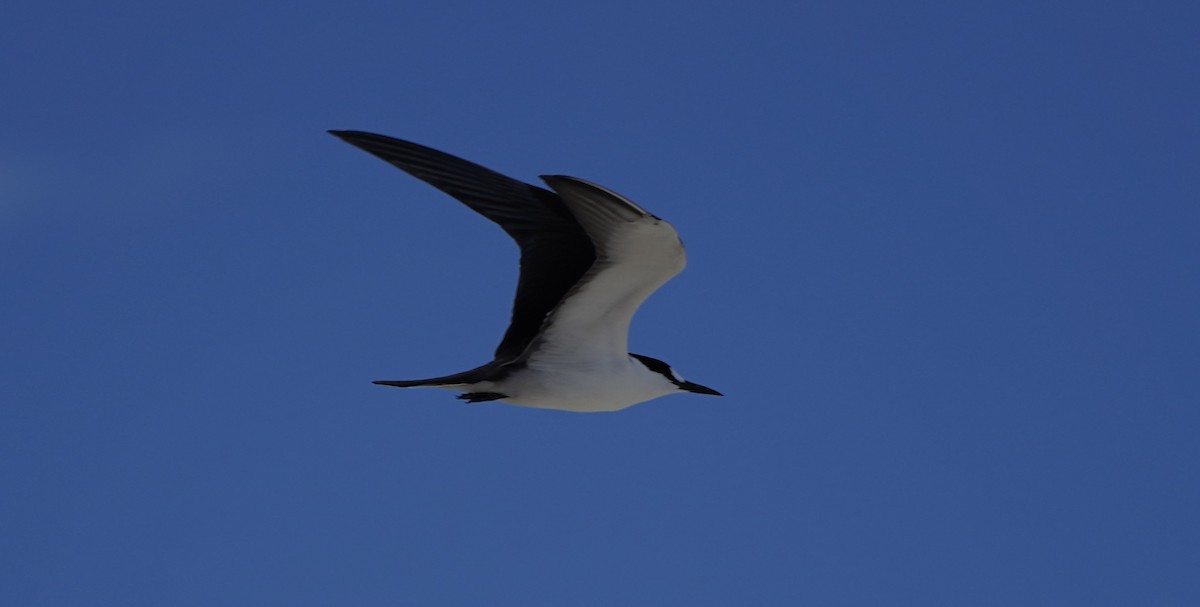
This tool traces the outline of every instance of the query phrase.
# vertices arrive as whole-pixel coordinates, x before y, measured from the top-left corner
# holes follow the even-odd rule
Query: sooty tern
[[[400,387],[441,387],[465,392],[457,397],[470,402],[499,401],[522,406],[582,412],[613,411],[665,395],[686,392],[720,396],[716,390],[685,380],[662,360],[627,352],[627,336],[633,314],[647,297],[685,267],[685,250],[673,226],[622,196],[584,180],[558,175],[541,177],[553,191],[515,180],[470,162],[418,144],[360,131],[329,131],[333,135],[434,186],[499,225],[516,241],[520,249],[520,274],[510,324],[490,363],[461,373],[419,380],[378,381],[374,383]]]

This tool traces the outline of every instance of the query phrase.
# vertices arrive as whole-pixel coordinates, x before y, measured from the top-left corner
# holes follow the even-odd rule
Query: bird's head
[[[636,354],[630,355],[643,364],[647,369],[664,377],[674,385],[679,391],[718,396],[723,396],[723,394],[711,388],[693,382],[687,381],[666,362],[647,356]]]

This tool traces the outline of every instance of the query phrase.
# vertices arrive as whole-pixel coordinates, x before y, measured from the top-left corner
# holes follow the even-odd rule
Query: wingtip
[[[617,203],[617,205],[608,205],[615,208],[622,208],[632,213],[622,217],[627,221],[631,221],[641,217],[648,217],[659,218],[629,199],[604,186],[579,178],[563,175],[541,175],[540,178],[556,192],[561,195],[569,196],[573,193],[582,198],[595,200],[599,199]]]
[[[367,138],[392,139],[392,138],[366,131],[354,130],[329,129],[326,132],[330,134],[343,139],[356,138]]]
[[[595,185],[584,180],[571,176],[559,174],[548,174],[544,175],[539,175],[539,179],[540,179],[554,190],[557,184],[561,184],[582,183],[588,185]]]

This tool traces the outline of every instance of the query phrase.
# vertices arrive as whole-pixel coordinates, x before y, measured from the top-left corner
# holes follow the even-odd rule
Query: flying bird
[[[448,194],[501,227],[520,247],[520,270],[511,321],[491,361],[468,371],[428,379],[375,381],[381,385],[401,387],[440,387],[464,392],[456,398],[471,402],[497,401],[528,407],[584,412],[615,411],[662,396],[686,392],[721,396],[717,390],[686,380],[664,361],[627,351],[628,332],[633,315],[646,298],[684,268],[686,261],[683,245],[672,225],[605,187],[561,174],[541,176],[550,190],[518,181],[457,157],[415,143],[362,131],[334,131],[328,132]]]

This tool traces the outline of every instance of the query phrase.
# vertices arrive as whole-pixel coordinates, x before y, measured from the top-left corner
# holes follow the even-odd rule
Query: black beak
[[[719,396],[723,396],[723,394],[711,388],[689,381],[685,381],[678,384],[679,387],[683,390],[695,393],[702,394]]]

